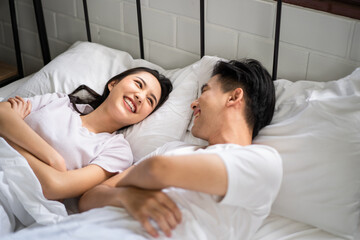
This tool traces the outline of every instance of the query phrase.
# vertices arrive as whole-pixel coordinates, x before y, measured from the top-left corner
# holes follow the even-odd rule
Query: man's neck
[[[214,131],[214,134],[208,138],[209,145],[222,144],[227,144],[229,143],[236,144],[244,146],[249,145],[252,143],[252,133],[247,126],[248,125],[242,126],[243,124],[238,125],[232,124],[233,125],[228,125],[224,124],[223,126],[216,131]]]

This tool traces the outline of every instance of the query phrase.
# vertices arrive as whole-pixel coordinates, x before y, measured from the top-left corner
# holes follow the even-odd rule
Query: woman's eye
[[[150,98],[148,98],[148,102],[149,101],[151,106],[153,106],[153,100]]]
[[[139,81],[135,81],[137,85],[138,85],[141,90],[143,86],[141,82]]]

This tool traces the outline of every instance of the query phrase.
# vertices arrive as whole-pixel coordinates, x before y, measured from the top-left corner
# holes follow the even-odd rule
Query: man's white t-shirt
[[[110,172],[118,172],[124,170],[133,164],[133,157],[129,143],[124,138],[123,134],[109,133],[92,133],[86,128],[82,126],[82,122],[79,113],[74,110],[69,98],[65,93],[50,93],[49,94],[41,95],[29,98],[24,100],[30,100],[32,104],[32,109],[30,114],[24,119],[26,123],[57,151],[65,160],[67,169],[70,170],[81,168],[90,164],[95,164]],[[78,104],[77,107],[81,112],[89,112],[93,110],[89,104]]]
[[[217,196],[178,188],[170,188],[163,190],[180,206],[183,216],[182,223],[172,233],[174,238],[183,239],[188,239],[185,237],[192,237],[189,239],[212,239],[220,240],[239,239],[243,240],[250,239],[270,212],[271,206],[275,199],[280,188],[282,177],[282,163],[281,158],[277,151],[270,147],[262,145],[256,145],[242,146],[235,144],[220,144],[209,146],[205,148],[191,145],[181,142],[172,142],[161,147],[147,157],[158,155],[216,154],[222,159],[226,167],[228,178],[228,186],[226,195],[221,199]]]

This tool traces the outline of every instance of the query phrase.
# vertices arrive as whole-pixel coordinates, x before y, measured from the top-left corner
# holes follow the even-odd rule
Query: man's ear
[[[241,88],[237,88],[231,92],[228,98],[227,105],[228,106],[230,106],[236,104],[240,104],[242,102],[244,95],[243,89]]]
[[[118,81],[114,80],[110,82],[109,82],[107,86],[109,91],[111,91],[117,83],[117,82]]]

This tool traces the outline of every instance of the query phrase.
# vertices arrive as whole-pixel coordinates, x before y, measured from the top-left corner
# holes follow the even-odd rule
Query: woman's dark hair
[[[129,69],[111,78],[106,84],[103,91],[102,95],[99,94],[92,89],[85,85],[81,85],[70,94],[68,95],[73,106],[76,111],[83,115],[85,115],[77,109],[76,104],[89,104],[94,110],[103,103],[108,96],[110,92],[108,88],[108,84],[113,81],[120,82],[121,80],[129,75],[135,74],[141,72],[147,72],[153,75],[159,82],[161,89],[161,95],[157,105],[154,109],[153,112],[157,110],[167,99],[169,95],[173,88],[170,80],[156,70],[145,67],[138,67]]]
[[[274,113],[275,103],[275,88],[273,82],[269,73],[262,65],[259,61],[252,59],[244,59],[240,61],[232,60],[228,62],[220,61],[215,65],[212,76],[221,75],[218,79],[221,84],[223,92],[231,91],[239,87],[243,89],[246,105],[245,110],[246,120],[249,126],[253,128],[253,133],[252,138],[255,138],[260,130],[271,122]]]

